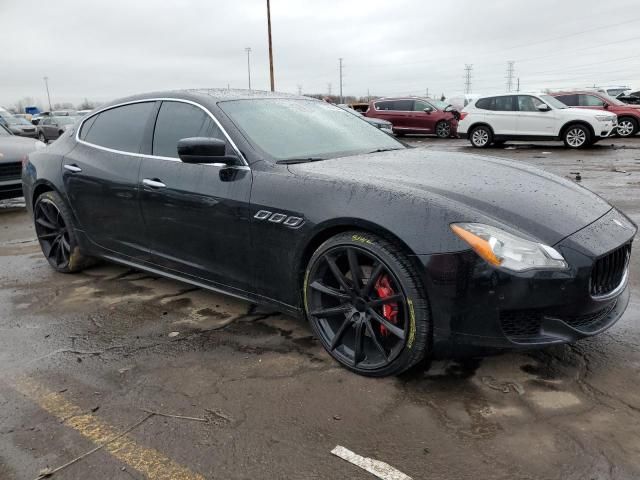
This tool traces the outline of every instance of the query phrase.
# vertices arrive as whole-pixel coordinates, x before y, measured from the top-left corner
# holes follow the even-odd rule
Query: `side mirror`
[[[603,108],[607,109],[609,108],[609,104],[605,102],[602,106],[603,106]]]
[[[537,105],[536,109],[542,112],[546,112],[551,110],[551,107],[550,109],[549,105],[542,103],[544,104]]]
[[[433,112],[433,108],[431,107],[426,107],[423,111],[428,114],[431,114]]]
[[[241,165],[239,157],[232,155],[226,155],[226,142],[222,139],[207,137],[191,137],[179,140],[177,146],[178,154],[182,162],[193,164],[218,163],[229,165]]]

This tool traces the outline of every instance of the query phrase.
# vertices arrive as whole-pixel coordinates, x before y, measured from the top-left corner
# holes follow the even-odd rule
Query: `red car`
[[[456,135],[457,121],[458,114],[453,107],[445,102],[415,97],[405,97],[403,98],[382,98],[370,102],[369,108],[365,114],[368,117],[383,119],[391,122],[393,126],[393,132],[398,135],[411,134],[434,134],[441,138],[447,138]]]
[[[617,132],[620,137],[629,137],[637,134],[640,128],[640,105],[631,105],[604,94],[592,91],[574,91],[570,92],[559,92],[550,94],[569,107],[605,110],[609,112],[614,113],[618,116],[618,123]]]

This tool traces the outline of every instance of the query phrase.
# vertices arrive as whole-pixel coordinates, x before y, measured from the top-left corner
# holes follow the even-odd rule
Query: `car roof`
[[[202,101],[206,103],[214,103],[221,101],[253,99],[285,98],[292,99],[319,100],[308,97],[285,93],[255,90],[214,88],[200,88],[196,89],[186,89],[159,91],[133,95],[115,100],[106,106],[130,102],[138,100],[144,100],[158,98],[172,98],[196,101]]]

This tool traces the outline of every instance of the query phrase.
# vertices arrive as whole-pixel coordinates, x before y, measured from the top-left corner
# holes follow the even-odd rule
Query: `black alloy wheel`
[[[451,126],[449,122],[445,121],[439,121],[436,125],[436,134],[438,138],[449,138],[451,134]]]
[[[77,245],[76,237],[71,222],[70,213],[61,198],[57,193],[50,191],[39,196],[34,205],[34,222],[37,237],[44,255],[48,262],[57,272],[70,273],[78,271],[90,265],[93,261],[81,253]]]
[[[425,356],[427,334],[426,303],[415,278],[409,271],[408,264],[397,258],[401,255],[394,246],[383,240],[368,234],[351,233],[333,238],[323,244],[313,256],[305,277],[305,308],[312,327],[326,349],[341,364],[358,373],[371,376],[382,376],[400,373],[413,365]],[[416,311],[422,316],[423,321],[417,321]],[[389,254],[391,259],[382,259]]]

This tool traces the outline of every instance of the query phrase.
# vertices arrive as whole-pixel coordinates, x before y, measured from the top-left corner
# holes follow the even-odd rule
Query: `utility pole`
[[[339,58],[339,72],[340,84],[339,82],[340,88],[340,104],[344,103],[343,102],[343,58]]]
[[[52,107],[49,89],[48,84],[48,78],[46,75],[43,79],[45,83],[48,98],[48,102],[50,111],[54,110],[52,108]]]
[[[328,82],[327,86],[328,96],[331,96],[332,92],[332,83],[330,82]]]
[[[246,47],[245,50],[247,54],[247,59],[248,79],[248,89],[251,90],[251,78],[250,59],[251,47]]]
[[[465,94],[470,94],[472,90],[471,89],[471,85],[472,74],[473,64],[465,64]]]
[[[514,72],[514,66],[515,62],[513,61],[508,61],[507,64],[507,70],[506,77],[507,81],[506,84],[507,92],[511,92],[513,88]]]
[[[370,102],[371,100],[370,91],[368,87],[367,92],[367,101]]]
[[[426,98],[429,98],[429,90],[430,89],[426,88]]]
[[[272,43],[271,23],[270,6],[270,0],[267,0],[267,9],[268,31],[268,40],[269,54],[270,76],[270,85],[271,91],[275,91],[274,76],[273,56]]]
[[[517,90],[515,91],[520,92],[520,79],[518,76],[517,81]]]
[[[302,94],[302,86],[303,85],[299,84],[297,86],[298,91],[298,95],[301,96]]]

